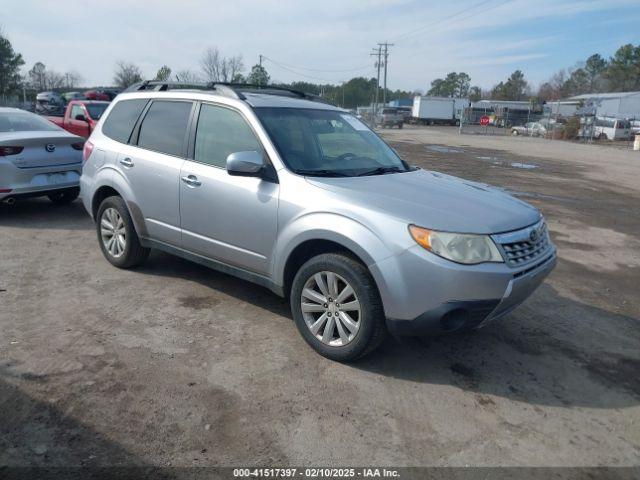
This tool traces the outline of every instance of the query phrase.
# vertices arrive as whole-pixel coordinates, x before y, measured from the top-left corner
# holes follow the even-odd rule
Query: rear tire
[[[387,332],[383,307],[377,287],[367,268],[357,260],[343,254],[330,253],[316,256],[305,263],[296,274],[293,281],[290,296],[291,308],[296,325],[306,342],[321,355],[332,360],[343,362],[355,360],[369,354],[379,346],[386,337]],[[312,290],[316,295],[309,296],[308,290]],[[319,276],[323,287],[316,281]],[[335,280],[333,287],[329,275]],[[321,292],[324,288],[326,295]],[[307,292],[303,297],[303,291]],[[303,314],[303,302],[305,309]]]
[[[99,243],[104,256],[114,266],[124,269],[132,268],[143,263],[148,257],[151,250],[142,246],[125,202],[120,196],[111,196],[102,201],[98,209],[96,220],[96,229]]]
[[[47,196],[52,203],[59,206],[66,205],[71,203],[78,198],[80,191],[79,186],[71,189],[54,192],[47,194]]]
[[[512,130],[512,136],[518,136],[519,134],[520,133],[516,130]]]

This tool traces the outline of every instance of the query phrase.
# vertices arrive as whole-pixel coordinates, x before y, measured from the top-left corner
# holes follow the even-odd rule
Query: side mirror
[[[88,122],[88,121],[85,116],[86,115],[81,114],[77,114],[74,118],[76,119],[74,120],[81,121]]]
[[[234,176],[257,177],[262,177],[266,164],[262,153],[257,151],[243,151],[230,154],[226,160],[226,165],[228,174]]]

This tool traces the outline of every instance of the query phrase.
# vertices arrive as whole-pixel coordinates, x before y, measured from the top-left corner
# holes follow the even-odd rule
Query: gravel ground
[[[459,136],[455,127],[409,128],[382,133],[410,163],[502,187],[542,208],[559,249],[559,265],[543,286],[518,310],[476,333],[427,339],[388,340],[373,356],[349,365],[334,363],[315,354],[298,335],[285,302],[264,289],[164,254],[154,253],[144,267],[134,271],[116,270],[101,257],[92,223],[79,202],[57,209],[44,200],[27,200],[11,208],[0,205],[0,465],[369,465],[546,465],[557,466],[636,465],[640,464],[640,235],[640,152],[530,138]]]

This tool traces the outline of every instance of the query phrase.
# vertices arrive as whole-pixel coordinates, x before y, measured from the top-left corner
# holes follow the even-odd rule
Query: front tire
[[[305,263],[296,274],[291,288],[290,299],[291,308],[296,325],[306,342],[321,355],[335,361],[351,361],[369,354],[379,346],[387,335],[384,312],[381,299],[372,276],[364,265],[350,257],[340,253],[330,253],[316,256]]]
[[[50,193],[47,196],[52,203],[59,206],[66,205],[70,204],[78,198],[80,191],[81,190],[77,187],[70,189],[66,190],[62,190]]]
[[[105,199],[100,205],[96,218],[96,224],[98,240],[104,256],[111,264],[119,268],[128,269],[142,264],[148,257],[151,250],[142,246],[125,203],[120,196],[112,196]]]

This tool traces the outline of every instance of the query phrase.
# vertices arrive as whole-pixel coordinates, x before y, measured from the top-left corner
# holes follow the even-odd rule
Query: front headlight
[[[476,264],[486,262],[502,262],[504,261],[493,240],[487,235],[463,234],[433,231],[413,225],[409,225],[409,230],[412,237],[418,244],[435,254],[449,260],[460,263],[467,264]]]

